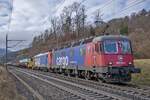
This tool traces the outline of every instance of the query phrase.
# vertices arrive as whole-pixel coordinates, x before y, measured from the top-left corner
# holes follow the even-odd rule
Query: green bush
[[[123,26],[122,28],[121,26],[120,33],[122,35],[128,35],[128,26]]]

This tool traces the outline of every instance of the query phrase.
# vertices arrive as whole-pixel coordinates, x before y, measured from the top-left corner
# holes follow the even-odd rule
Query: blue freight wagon
[[[38,69],[48,71],[48,52],[44,53],[42,53],[35,56],[34,55],[35,65],[36,67],[34,68]]]

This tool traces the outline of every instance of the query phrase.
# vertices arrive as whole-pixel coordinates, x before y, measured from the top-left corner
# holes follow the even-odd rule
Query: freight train
[[[114,35],[106,35],[92,38],[85,39],[77,42],[71,43],[66,46],[62,48],[56,49],[51,50],[45,53],[42,53],[34,56],[32,61],[34,61],[34,68],[53,72],[58,73],[62,73],[66,75],[81,77],[87,79],[92,79],[101,80],[105,82],[117,82],[122,83],[131,81],[131,74],[134,73],[140,73],[140,69],[135,67],[134,68],[132,45],[131,47],[131,42],[126,36]]]

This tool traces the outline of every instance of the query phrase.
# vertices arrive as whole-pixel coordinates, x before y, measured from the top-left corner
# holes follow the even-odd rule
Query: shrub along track
[[[109,84],[98,82],[82,79],[78,78],[70,77],[58,74],[44,72],[38,71],[29,71],[32,73],[40,75],[44,77],[50,77],[50,76],[55,78],[63,80],[74,83],[82,85],[93,88],[99,90],[112,94],[118,95],[129,99],[140,100],[150,100],[150,88],[143,88],[136,86],[128,84]],[[28,71],[27,69],[26,71]]]
[[[75,99],[74,100],[80,99],[81,100],[126,100],[130,98],[123,97],[118,95],[103,91],[99,89],[97,89],[80,84],[76,83],[75,83],[58,78],[53,77],[42,74],[38,71],[31,71],[24,69],[13,68],[12,72],[16,74],[19,78],[20,77],[26,81],[31,87],[35,89],[35,91],[38,91],[40,95],[49,99],[47,93],[52,93],[64,92],[61,98],[56,98],[54,99],[58,99],[62,100],[64,98],[63,100],[65,100],[66,100],[66,97],[69,97],[69,100],[71,99],[71,100]],[[45,92],[43,88],[42,90],[44,91],[42,93],[38,88],[40,87],[42,88],[43,86],[47,86],[45,87],[50,89],[46,91]],[[35,86],[35,83],[39,83],[37,84]],[[47,94],[42,94],[45,93]],[[53,100],[52,97],[51,99]],[[49,86],[51,87],[48,87]]]

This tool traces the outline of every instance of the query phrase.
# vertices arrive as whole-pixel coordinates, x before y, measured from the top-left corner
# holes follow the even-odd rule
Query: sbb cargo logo
[[[56,58],[56,64],[58,65],[62,65],[67,66],[69,62],[68,56],[64,57],[60,57]]]

